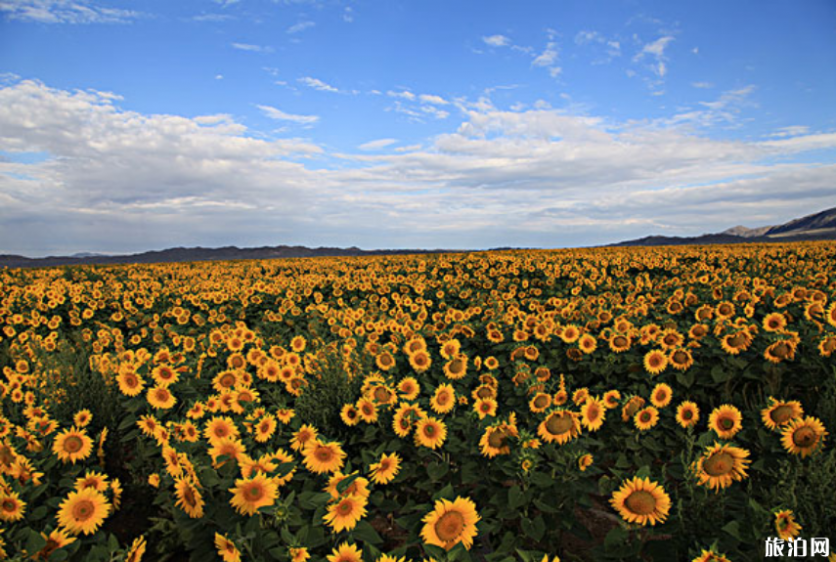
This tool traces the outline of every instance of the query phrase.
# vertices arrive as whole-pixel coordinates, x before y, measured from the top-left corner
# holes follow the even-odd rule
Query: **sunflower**
[[[63,529],[55,529],[48,535],[42,532],[41,536],[45,539],[46,543],[33,557],[34,560],[46,560],[58,549],[69,545],[77,540],[75,537],[70,537]]]
[[[579,468],[582,472],[586,470],[589,466],[591,466],[593,462],[593,456],[588,453],[582,455],[578,460],[578,464]]]
[[[473,409],[479,417],[479,419],[484,419],[487,415],[492,417],[496,415],[498,404],[496,400],[492,398],[474,400]]]
[[[384,351],[376,356],[375,360],[377,367],[383,371],[387,371],[395,367],[396,363],[395,359],[392,354],[387,351]]]
[[[146,538],[142,535],[136,538],[135,538],[125,557],[124,562],[141,562],[143,556],[144,556],[146,548]]]
[[[376,484],[386,484],[393,481],[399,471],[402,462],[400,456],[396,453],[382,455],[378,463],[372,463],[369,468],[369,473],[372,481]]]
[[[606,413],[606,408],[602,400],[598,398],[588,398],[580,410],[581,418],[581,422],[585,428],[591,431],[596,431],[600,429],[604,421]]]
[[[712,447],[707,447],[703,454],[694,465],[694,472],[698,479],[699,484],[713,489],[717,492],[729,486],[735,481],[740,481],[747,477],[746,471],[751,461],[747,459],[749,452],[745,449],[726,444],[715,443]]]
[[[731,355],[737,355],[746,350],[752,342],[752,338],[748,331],[745,330],[725,335],[721,340],[721,348],[727,353]]]
[[[676,349],[671,351],[669,356],[668,361],[672,368],[679,371],[685,371],[693,365],[694,360],[689,350],[685,349]]]
[[[191,518],[198,519],[203,518],[203,508],[205,503],[199,490],[188,478],[183,477],[175,479],[175,488],[177,499],[175,505],[184,510]]]
[[[314,426],[308,424],[304,424],[294,433],[290,443],[291,448],[295,451],[302,451],[309,442],[316,440],[318,436],[318,432]]]
[[[666,369],[669,360],[663,351],[657,349],[649,351],[645,354],[643,362],[645,370],[652,375],[658,375]]]
[[[432,359],[426,350],[421,349],[408,356],[409,362],[413,369],[417,372],[421,373],[427,371],[430,367],[432,363]]]
[[[241,515],[254,515],[261,507],[273,505],[278,495],[278,487],[275,481],[259,472],[251,478],[239,479],[235,482],[236,486],[229,489],[233,496],[230,503]]]
[[[574,391],[572,398],[573,403],[578,406],[586,402],[589,397],[589,390],[585,386]]]
[[[650,400],[653,405],[658,408],[664,408],[671,402],[672,396],[672,390],[670,386],[665,383],[659,383],[653,389]]]
[[[448,551],[460,542],[469,551],[477,534],[476,523],[481,519],[476,509],[474,502],[468,498],[457,497],[453,502],[443,499],[437,500],[434,505],[434,509],[421,520],[425,523],[420,534],[424,543],[441,547]]]
[[[544,392],[538,392],[531,399],[529,402],[529,408],[531,412],[536,413],[541,413],[550,407],[552,403],[552,399],[551,395]]]
[[[224,535],[222,535],[216,532],[214,542],[219,556],[222,558],[223,562],[241,562],[241,554],[234,543]]]
[[[363,496],[354,494],[348,494],[328,506],[327,513],[323,516],[323,520],[336,532],[340,532],[344,530],[352,530],[356,525],[366,514],[366,507],[367,501]]]
[[[420,386],[417,380],[413,377],[406,377],[400,381],[397,386],[397,390],[401,393],[401,398],[408,400],[415,400],[418,396],[420,392]]]
[[[216,469],[226,464],[229,460],[233,460],[239,462],[245,458],[246,454],[246,447],[236,438],[227,437],[219,440],[213,444],[208,451],[213,460],[213,465]],[[226,457],[226,459],[221,461],[220,457]]]
[[[631,340],[629,336],[617,333],[612,335],[609,339],[609,346],[611,350],[615,353],[621,353],[630,349],[631,344]]]
[[[89,424],[92,419],[92,415],[88,408],[80,410],[74,415],[73,422],[74,425],[79,428],[84,428]]]
[[[657,424],[659,417],[659,411],[653,406],[648,406],[636,412],[634,419],[634,423],[637,429],[644,431],[649,430]]]
[[[53,444],[53,451],[60,460],[65,463],[70,462],[74,464],[79,460],[83,460],[89,457],[93,449],[93,443],[91,438],[81,429],[73,427],[62,432],[57,435]]]
[[[502,454],[510,453],[509,438],[517,436],[517,431],[515,427],[503,423],[497,426],[487,427],[479,442],[481,454],[489,458],[493,458]]]
[[[160,409],[170,409],[176,404],[176,398],[170,390],[165,386],[155,386],[148,390],[147,395],[147,401],[153,408]]]
[[[451,385],[446,383],[438,386],[430,400],[430,406],[436,413],[443,414],[450,412],[454,407],[456,402],[455,391]]]
[[[802,526],[795,521],[792,510],[782,510],[775,513],[775,527],[779,538],[785,541],[792,540],[799,535],[802,528]]]
[[[610,390],[604,393],[603,398],[603,403],[607,409],[612,409],[616,408],[620,404],[621,396],[620,391],[613,389],[615,390]]]
[[[126,396],[132,397],[136,396],[142,392],[145,383],[141,376],[134,371],[132,366],[126,366],[121,367],[117,376],[117,381],[120,392]]]
[[[573,439],[579,435],[581,431],[581,424],[577,413],[561,409],[554,410],[539,424],[537,433],[541,438],[548,443],[556,442],[562,445]]]
[[[76,535],[80,533],[91,534],[97,531],[109,514],[111,507],[104,495],[90,487],[84,490],[71,492],[61,504],[57,517],[59,525],[71,533]]]
[[[151,374],[154,380],[158,386],[168,386],[176,382],[179,378],[180,373],[168,365],[159,365],[154,367]]]
[[[277,424],[276,418],[271,414],[266,414],[255,426],[255,440],[260,443],[264,443],[268,441],[275,431]]]
[[[797,401],[779,401],[770,396],[770,405],[761,411],[761,417],[764,424],[769,430],[778,430],[789,423],[793,420],[803,417],[804,413],[802,405]]]
[[[366,398],[359,398],[355,405],[358,412],[360,419],[367,423],[373,423],[377,421],[378,415],[377,407],[374,402]]]
[[[670,498],[661,485],[646,478],[635,477],[623,483],[619,490],[614,493],[610,501],[613,507],[625,521],[645,526],[649,523],[654,526],[658,522],[663,523],[668,515],[671,504]]]
[[[26,503],[20,499],[18,494],[10,489],[4,491],[0,491],[0,519],[6,522],[14,522],[23,518],[26,508]]]
[[[447,436],[447,428],[443,421],[437,419],[432,417],[425,417],[418,420],[415,431],[415,441],[416,445],[436,449],[442,446]]]
[[[797,345],[793,340],[788,339],[786,340],[780,340],[773,343],[766,348],[764,352],[764,358],[769,361],[776,364],[786,360],[794,360]]]
[[[75,484],[75,490],[81,490],[87,488],[92,488],[102,493],[108,489],[108,476],[95,471],[87,471],[84,477],[77,478]]]
[[[825,438],[828,434],[820,420],[811,416],[803,418],[798,418],[791,421],[785,426],[782,432],[782,444],[787,451],[793,454],[800,454],[802,458],[811,454],[823,445]]]
[[[210,444],[214,445],[224,439],[236,439],[240,437],[240,433],[232,418],[225,416],[217,416],[206,422],[203,434]]]
[[[692,562],[731,562],[725,555],[719,554],[714,552],[713,548],[710,550],[704,550],[703,548],[701,555],[693,559]]]
[[[338,442],[325,443],[317,439],[308,443],[303,450],[304,463],[306,468],[310,471],[317,474],[328,473],[332,473],[342,469],[346,455]]]
[[[360,420],[360,413],[354,405],[350,404],[344,404],[340,412],[340,416],[342,421],[348,426],[354,426],[358,424]]]
[[[331,554],[327,556],[327,562],[363,562],[362,552],[356,545],[343,542],[339,546],[334,548]]]
[[[742,428],[742,415],[739,409],[732,405],[724,404],[713,410],[709,418],[709,428],[715,432],[720,439],[732,439]]]
[[[589,334],[583,334],[578,341],[578,346],[581,351],[585,354],[590,354],[594,352],[597,347],[597,343],[596,338]]]
[[[357,496],[366,500],[370,494],[368,486],[369,482],[367,479],[361,476],[357,476],[357,471],[348,475],[338,472],[329,477],[328,485],[323,489],[330,494],[332,500],[337,500],[344,496],[351,495]],[[340,491],[340,483],[351,477],[355,477],[352,481]]]
[[[774,312],[767,315],[763,320],[762,325],[765,331],[770,332],[781,332],[787,325],[787,319],[782,313]]]
[[[676,417],[676,421],[682,428],[686,429],[695,425],[699,419],[699,409],[696,403],[689,401],[684,401],[677,406]]]
[[[445,364],[443,368],[443,372],[448,379],[457,380],[464,378],[467,371],[467,367],[468,357],[463,354],[458,354],[447,362]]]
[[[289,554],[291,562],[306,562],[310,557],[307,547],[289,547]]]

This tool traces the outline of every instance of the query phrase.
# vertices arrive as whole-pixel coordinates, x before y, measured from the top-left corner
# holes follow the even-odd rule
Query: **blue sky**
[[[124,2],[100,0],[0,0],[0,252],[33,256],[88,251],[120,253],[179,246],[304,244],[380,248],[564,247],[603,244],[650,234],[694,235],[742,224],[752,227],[778,223],[836,205],[836,6],[829,0],[665,2],[614,1],[508,2],[491,1],[199,0]]]

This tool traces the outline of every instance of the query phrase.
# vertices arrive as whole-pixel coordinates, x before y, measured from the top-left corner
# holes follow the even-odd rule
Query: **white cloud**
[[[533,110],[501,111],[487,98],[453,100],[461,115],[449,116],[447,131],[413,145],[381,150],[395,144],[394,139],[375,139],[362,145],[369,151],[353,155],[328,153],[309,140],[270,137],[251,130],[230,115],[149,115],[121,109],[119,97],[91,91],[65,91],[28,80],[0,88],[0,147],[9,154],[46,153],[48,157],[26,165],[22,159],[0,163],[0,252],[20,253],[94,251],[123,252],[184,245],[202,246],[299,244],[374,247],[424,247],[473,248],[509,245],[554,247],[612,242],[657,233],[685,235],[721,230],[742,222],[751,226],[776,223],[832,205],[836,165],[795,163],[785,157],[813,150],[836,148],[836,133],[788,126],[759,141],[712,139],[711,123],[724,127],[723,113],[733,117],[746,106],[753,88],[739,88],[704,103],[689,118],[683,114],[648,122],[627,122],[557,110],[541,103]],[[317,116],[293,115],[270,106],[259,106],[268,116],[302,125],[314,123]],[[421,107],[446,107],[422,103],[418,94],[412,102],[400,96],[392,100],[422,118],[432,118]]]
[[[556,49],[556,43],[552,42],[549,42],[543,52],[534,59],[532,63],[533,66],[547,67],[553,65],[557,59],[558,53]]]
[[[695,82],[691,83],[691,86],[695,88],[704,89],[710,89],[714,87],[714,84],[713,84],[709,82],[702,81],[698,81],[700,82]]]
[[[335,93],[339,93],[341,91],[339,89],[328,84],[318,79],[310,77],[304,77],[297,80],[300,82],[311,88],[321,91],[331,92]]]
[[[313,27],[316,25],[314,21],[305,20],[307,21],[301,21],[288,28],[286,31],[289,34],[295,34],[304,31]]]
[[[240,50],[252,52],[269,53],[273,51],[272,47],[259,45],[242,43],[235,42],[230,45],[235,49]]]
[[[660,60],[664,55],[664,52],[667,47],[674,39],[672,36],[664,36],[651,43],[645,44],[640,52],[634,57],[634,61],[638,61],[646,55],[651,55]]]
[[[290,114],[271,106],[265,105],[257,105],[258,108],[268,117],[272,119],[290,121],[295,123],[308,125],[313,124],[319,121],[319,116],[313,115],[300,115]]]
[[[87,0],[1,0],[0,5],[0,13],[5,13],[9,19],[42,23],[55,24],[63,23],[70,24],[118,23],[128,23],[140,17],[140,13],[135,11],[103,7]]]
[[[391,91],[387,91],[387,95],[391,97],[396,97],[405,99],[411,101],[415,100],[416,96],[408,90],[396,91],[389,90]]]
[[[359,150],[369,151],[378,150],[389,146],[398,142],[397,139],[387,138],[366,142],[358,146]]]
[[[509,38],[505,36],[500,34],[495,34],[497,35],[485,36],[482,37],[483,42],[491,46],[495,47],[508,46],[511,42]]]
[[[221,74],[217,74],[215,77],[216,80],[221,80],[225,77]]]
[[[436,95],[426,94],[422,94],[419,96],[421,101],[426,103],[438,105],[447,105],[450,103],[440,96]]]

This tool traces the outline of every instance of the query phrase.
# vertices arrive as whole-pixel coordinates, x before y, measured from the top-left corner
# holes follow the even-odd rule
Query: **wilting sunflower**
[[[646,371],[652,375],[658,375],[666,369],[668,363],[668,359],[665,353],[660,350],[656,349],[650,351],[645,354],[643,363]]]
[[[233,495],[230,503],[241,515],[254,515],[261,507],[273,505],[278,495],[278,487],[274,480],[261,473],[257,473],[252,478],[244,479],[237,479],[235,483],[235,487],[228,489]]]
[[[793,454],[800,454],[802,458],[808,456],[822,446],[828,433],[820,420],[811,416],[794,419],[785,426],[782,432],[782,444],[787,451]]]
[[[747,477],[746,471],[751,461],[747,459],[749,452],[745,449],[726,444],[715,443],[712,447],[708,447],[694,465],[694,472],[698,479],[699,484],[711,488],[716,492],[729,486],[735,481],[740,481]]]
[[[343,542],[339,546],[334,548],[331,554],[327,556],[328,562],[362,562],[362,552],[356,545]]]
[[[732,439],[742,428],[742,415],[739,409],[732,405],[728,404],[724,404],[713,410],[709,417],[709,428],[715,432],[720,439]]]
[[[653,406],[648,406],[635,413],[634,422],[636,428],[642,431],[648,430],[655,426],[658,422],[659,416],[658,410]]]
[[[581,422],[585,428],[591,431],[596,431],[601,428],[605,419],[606,412],[606,408],[603,402],[598,398],[589,397],[580,409],[581,418]]]
[[[339,443],[334,442],[328,443],[323,443],[317,439],[307,444],[303,451],[304,463],[306,468],[310,471],[318,474],[327,473],[332,473],[342,469],[346,455]]]
[[[337,501],[332,503],[328,506],[327,513],[323,516],[323,520],[336,532],[340,532],[344,530],[352,530],[356,525],[366,514],[366,507],[367,501],[363,496],[354,494],[349,494],[342,497]]]
[[[104,495],[90,487],[84,490],[71,492],[61,504],[57,517],[59,525],[71,533],[76,535],[80,533],[91,534],[97,531],[109,514],[111,506]]]
[[[205,503],[197,487],[191,482],[189,478],[182,477],[175,480],[175,489],[177,497],[176,505],[185,511],[191,518],[198,519],[203,517],[203,508]]]
[[[401,457],[396,453],[382,455],[379,462],[371,464],[369,468],[370,479],[376,484],[386,484],[393,481],[400,469],[401,463]]]
[[[579,469],[583,472],[590,466],[593,464],[593,456],[588,453],[582,455],[578,460],[578,465]]]
[[[468,498],[458,497],[453,501],[442,499],[436,501],[433,510],[422,519],[424,523],[421,533],[424,543],[441,547],[448,551],[456,545],[461,542],[466,549],[470,549],[477,534],[476,523],[481,519],[476,509],[474,502]]]
[[[676,421],[682,428],[686,429],[695,425],[699,419],[699,409],[696,403],[689,401],[684,401],[677,406]]]
[[[53,451],[60,460],[65,463],[70,462],[74,464],[79,460],[83,460],[89,457],[93,449],[93,444],[92,439],[88,436],[84,430],[73,427],[65,430],[57,435],[53,444]]]
[[[610,503],[623,519],[630,523],[636,523],[644,526],[648,524],[655,526],[656,522],[663,523],[668,515],[671,504],[670,498],[661,485],[646,478],[635,477],[623,483],[619,490],[614,493]]]
[[[557,442],[559,444],[564,444],[578,436],[581,431],[581,424],[577,413],[561,409],[554,410],[539,424],[537,433],[545,441],[549,443]]]
[[[436,413],[443,414],[450,412],[454,407],[456,403],[455,391],[451,385],[446,383],[438,386],[430,400],[430,406]]]
[[[652,389],[650,400],[653,405],[658,408],[664,408],[671,402],[672,396],[672,390],[670,386],[665,383],[659,383]]]
[[[0,519],[6,522],[14,522],[22,519],[25,513],[26,507],[26,503],[20,499],[18,494],[10,489],[4,492],[0,490]]]
[[[219,555],[224,562],[241,562],[241,554],[234,543],[224,535],[215,532],[215,546]]]
[[[782,510],[775,513],[775,527],[779,537],[782,540],[791,540],[798,536],[802,528],[802,526],[795,521],[792,510]]]
[[[447,428],[443,421],[437,419],[432,417],[425,417],[417,421],[415,432],[415,439],[416,445],[427,447],[433,449],[439,448],[445,441],[447,434]]]
[[[769,430],[777,430],[785,426],[793,420],[803,417],[804,413],[803,407],[799,401],[780,401],[770,397],[770,402],[769,406],[761,410],[761,417],[764,424]]]

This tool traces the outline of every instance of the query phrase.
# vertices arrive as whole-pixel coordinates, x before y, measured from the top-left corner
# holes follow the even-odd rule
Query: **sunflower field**
[[[836,551],[836,453],[829,434],[836,425],[836,245],[830,242],[722,247],[620,248],[0,270],[0,559],[51,561],[326,561],[331,562],[482,561],[763,561],[766,538],[827,537]]]

